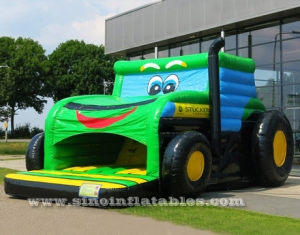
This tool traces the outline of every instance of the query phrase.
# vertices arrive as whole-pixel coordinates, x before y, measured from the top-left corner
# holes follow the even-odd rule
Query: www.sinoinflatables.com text
[[[65,198],[28,198],[29,205],[37,207],[41,205],[44,206],[77,206],[106,207],[129,206],[212,206],[235,207],[242,207],[246,206],[245,201],[241,198],[213,198],[209,199],[199,198],[183,198],[185,197],[175,198],[171,197],[165,198],[157,198],[155,197],[149,198],[129,197],[125,199],[121,198],[109,197],[111,198],[102,198],[98,199],[94,198],[73,198],[71,201]]]

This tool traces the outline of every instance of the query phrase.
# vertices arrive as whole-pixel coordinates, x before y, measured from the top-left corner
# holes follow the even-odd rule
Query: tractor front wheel
[[[208,141],[205,136],[200,133],[194,131],[190,131],[178,135],[170,142],[165,151],[163,160],[162,171],[162,175],[164,187],[166,188],[169,195],[175,197],[193,197],[199,195],[206,187],[210,177],[212,161],[212,157]]]

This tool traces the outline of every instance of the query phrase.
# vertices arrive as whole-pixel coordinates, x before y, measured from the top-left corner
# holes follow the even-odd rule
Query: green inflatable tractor
[[[253,60],[230,55],[219,51],[226,44],[222,38],[217,38],[212,45],[208,53],[167,58],[135,61],[118,61],[114,67],[116,76],[112,95],[88,95],[66,98],[56,103],[48,114],[45,125],[45,132],[35,136],[29,144],[26,155],[27,171],[5,175],[5,190],[7,194],[25,197],[54,198],[117,198],[163,196],[182,197],[197,197],[205,188],[220,187],[232,188],[258,183],[271,187],[282,185],[290,174],[294,154],[292,129],[286,116],[281,111],[267,111],[257,95],[254,80],[255,65]]]

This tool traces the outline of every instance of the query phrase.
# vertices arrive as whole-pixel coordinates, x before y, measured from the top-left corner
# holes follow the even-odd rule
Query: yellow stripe
[[[47,177],[35,176],[28,175],[14,174],[9,174],[5,176],[7,177],[5,178],[12,179],[26,181],[37,182],[55,184],[65,185],[76,186],[81,186],[83,182],[84,183],[91,183],[91,181],[83,180],[75,180],[56,178]],[[104,182],[98,181],[100,182],[93,181],[93,184],[101,184],[101,188],[126,188],[126,186],[120,184]]]
[[[45,174],[61,175],[78,176],[83,176],[91,178],[97,178],[110,179],[114,179],[125,180],[132,181],[138,183],[138,184],[147,182],[146,180],[138,178],[122,176],[109,176],[98,174],[97,175],[93,174],[77,174],[72,172],[70,173],[63,172],[59,172],[43,170],[34,170],[30,172],[33,172]],[[49,177],[51,177],[50,175]]]
[[[95,166],[89,166],[87,167],[73,167],[67,168],[64,170],[69,170],[82,172],[94,169],[98,168]]]
[[[134,168],[132,169],[123,170],[115,173],[118,174],[135,174],[142,175],[146,175],[146,170],[136,169],[138,168]]]
[[[146,170],[143,170],[139,172],[134,172],[130,174],[145,175],[146,175]]]

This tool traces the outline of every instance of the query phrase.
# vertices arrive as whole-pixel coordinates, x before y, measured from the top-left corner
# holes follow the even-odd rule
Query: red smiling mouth
[[[77,110],[76,109],[76,114],[77,120],[85,126],[89,128],[104,128],[109,126],[123,119],[133,112],[138,108],[136,107],[131,110],[121,115],[115,117],[105,118],[95,118],[87,117],[83,115]]]

